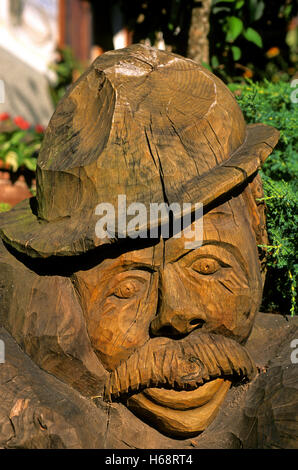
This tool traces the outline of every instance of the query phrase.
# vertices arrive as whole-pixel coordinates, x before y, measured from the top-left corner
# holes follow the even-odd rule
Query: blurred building
[[[0,113],[7,112],[14,116],[20,115],[33,124],[39,124],[46,125],[53,111],[53,107],[48,88],[49,80],[55,81],[55,75],[49,65],[55,61],[57,47],[71,46],[76,58],[86,65],[96,57],[107,50],[124,47],[131,43],[131,36],[126,27],[120,5],[117,1],[85,0],[0,0]]]
[[[7,112],[14,116],[21,115],[31,123],[46,125],[53,111],[53,106],[48,90],[48,80],[52,77],[48,66],[54,59],[58,36],[58,0],[0,0],[0,77],[4,91],[0,105],[0,112]]]
[[[87,62],[93,59],[107,50],[123,48],[132,43],[132,34],[126,26],[125,18],[121,6],[121,2],[116,0],[105,1],[99,0],[59,0],[59,44],[61,47],[68,45],[71,47],[76,57],[82,62]]]

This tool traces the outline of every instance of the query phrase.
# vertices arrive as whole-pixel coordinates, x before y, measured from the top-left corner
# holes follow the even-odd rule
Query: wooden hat
[[[95,226],[99,218],[95,213],[96,206],[103,202],[113,204],[117,220],[118,195],[125,195],[127,204],[140,201],[149,209],[150,203],[173,202],[194,204],[201,201],[205,206],[243,183],[259,169],[278,141],[279,132],[273,127],[261,124],[246,125],[241,110],[232,94],[223,82],[206,69],[191,60],[143,45],[133,45],[127,48],[106,53],[98,58],[68,91],[58,105],[47,128],[37,164],[37,197],[22,202],[0,217],[0,234],[5,241],[18,250],[34,257],[64,256],[82,254],[94,248],[117,240],[117,226],[115,239],[101,239],[96,237]]]

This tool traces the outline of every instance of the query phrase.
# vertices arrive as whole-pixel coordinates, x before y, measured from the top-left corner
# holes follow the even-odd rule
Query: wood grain
[[[125,440],[125,429],[133,424],[152,437],[152,442],[170,445],[176,438],[185,440],[205,432],[214,422],[230,392],[255,380],[258,360],[246,347],[262,300],[266,253],[258,251],[258,245],[266,243],[265,207],[262,201],[262,184],[257,172],[278,141],[278,130],[262,124],[246,125],[236,100],[224,84],[207,70],[190,60],[145,46],[135,45],[126,49],[109,52],[98,58],[66,94],[58,106],[48,127],[38,161],[37,176],[37,196],[22,203],[0,217],[0,231],[3,241],[0,245],[0,285],[2,294],[0,324],[35,364],[33,375],[43,388],[49,373],[67,386],[61,392],[64,398],[74,388],[77,403],[87,399],[86,416],[97,415],[95,404],[108,415],[100,426],[101,442],[91,439],[92,445],[108,446],[111,425],[115,425],[114,434],[118,434],[117,423],[122,422],[120,439]],[[115,237],[99,239],[95,233],[95,207],[102,202],[109,202],[117,209],[119,195],[125,195],[127,204],[139,202],[149,209],[151,203],[191,203],[190,213],[198,201],[204,204],[202,243],[190,248],[186,231],[150,238],[120,239],[120,228],[116,225]],[[32,413],[30,389],[26,395],[17,394],[15,402],[10,397],[4,407],[12,421],[20,415],[30,431],[14,445],[31,446],[30,438],[40,446],[50,446],[48,439],[41,441],[39,427],[36,438],[36,420],[44,430],[42,415]],[[52,446],[86,446],[86,441],[76,433],[77,421],[68,428],[76,436],[69,440],[61,437],[67,428],[64,412],[50,401],[50,420],[57,422],[59,441]],[[198,221],[192,219],[188,228],[194,234]],[[149,230],[148,219],[138,230]],[[50,388],[55,394],[55,380]],[[12,363],[16,354],[12,348]]]
[[[0,232],[3,239],[18,250],[36,257],[48,257],[52,255],[69,256],[84,253],[98,246],[113,243],[113,239],[96,237],[95,226],[98,218],[95,214],[95,207],[102,202],[112,203],[118,216],[118,195],[126,195],[128,205],[134,202],[144,203],[148,210],[151,203],[191,203],[193,212],[197,201],[207,206],[244,183],[258,170],[277,142],[279,133],[272,127],[261,124],[246,126],[242,113],[233,95],[220,79],[192,60],[142,45],[133,45],[125,49],[111,51],[99,57],[76,82],[60,101],[46,131],[37,166],[37,199],[22,203],[9,213],[0,217]],[[140,230],[148,229],[149,219]],[[116,222],[116,240],[120,231]]]

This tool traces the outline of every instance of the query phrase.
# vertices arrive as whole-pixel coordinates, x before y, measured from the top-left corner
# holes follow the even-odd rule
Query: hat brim
[[[33,257],[47,258],[51,256],[71,256],[80,255],[100,246],[115,243],[116,239],[107,238],[103,239],[98,238],[95,233],[95,226],[98,219],[94,211],[84,214],[83,218],[66,217],[58,220],[49,222],[39,219],[34,209],[35,197],[23,201],[7,212],[0,215],[0,235],[3,240],[18,251]],[[199,202],[207,206],[233,189],[241,185],[260,169],[262,165],[277,143],[279,136],[279,131],[270,126],[262,124],[253,124],[247,126],[245,139],[242,145],[225,161],[202,176],[193,178],[182,188],[183,202],[190,202],[193,211],[195,204]],[[169,203],[180,202],[175,200],[171,201],[171,195],[168,195]],[[140,227],[141,232],[149,227]]]

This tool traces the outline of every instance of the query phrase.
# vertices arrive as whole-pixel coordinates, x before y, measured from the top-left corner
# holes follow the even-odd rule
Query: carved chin
[[[135,414],[163,433],[171,437],[180,438],[185,438],[194,436],[205,430],[215,417],[230,387],[231,381],[219,378],[206,383],[195,390],[191,391],[178,391],[161,388],[148,388],[130,397],[127,401],[127,407]]]

